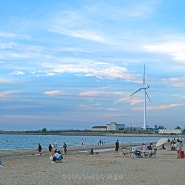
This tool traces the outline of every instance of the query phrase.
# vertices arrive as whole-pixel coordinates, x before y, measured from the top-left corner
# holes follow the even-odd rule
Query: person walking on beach
[[[57,140],[55,140],[54,147],[57,148]]]
[[[38,147],[38,151],[40,155],[42,155],[42,151],[41,153],[42,149],[42,147],[39,142]]]
[[[145,143],[143,143],[141,147],[142,153],[144,158],[146,155],[146,148],[147,150]]]
[[[100,146],[102,143],[101,138],[99,141]]]
[[[119,141],[118,139],[115,143],[115,154],[118,155],[119,145]]]
[[[178,138],[177,141],[176,145],[177,155],[177,159],[180,159],[180,150],[181,146]]]
[[[66,155],[67,151],[67,146],[65,142],[64,141],[63,150]]]
[[[52,145],[50,143],[48,149],[49,149],[49,153],[51,156],[52,152]]]
[[[180,158],[184,158],[184,153],[182,141],[180,141]]]

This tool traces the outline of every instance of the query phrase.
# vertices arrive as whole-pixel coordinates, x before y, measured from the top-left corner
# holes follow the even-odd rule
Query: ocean
[[[139,136],[141,137],[131,136],[79,136],[59,135],[28,135],[4,134],[0,134],[0,150],[7,150],[28,149],[36,149],[39,143],[41,144],[42,148],[48,148],[49,144],[53,144],[51,145],[57,144],[57,147],[62,147],[64,142],[66,143],[68,147],[73,146],[81,146],[83,141],[84,146],[94,145],[98,145],[99,141],[103,141],[103,143],[108,144],[114,144],[117,139],[118,139],[120,144],[137,143],[145,143],[156,142],[162,137],[149,137],[143,136],[145,137]]]

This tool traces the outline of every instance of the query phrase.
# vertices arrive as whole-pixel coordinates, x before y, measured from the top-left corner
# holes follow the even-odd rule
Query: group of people
[[[151,144],[148,146],[144,145],[146,144],[144,143],[143,142],[140,148],[141,151],[143,156],[144,157],[148,155],[151,157],[152,156],[156,154],[156,148],[154,148],[153,143],[149,143]],[[118,155],[119,145],[119,140],[116,140],[115,145],[115,150],[114,154],[117,155]],[[146,151],[149,150],[149,152]]]
[[[172,145],[171,149],[172,151],[176,150],[177,152],[177,159],[184,158],[184,153],[182,140],[174,138],[174,139],[170,141],[170,139],[168,139],[168,142],[171,143],[171,147]]]
[[[149,143],[151,144],[148,146],[144,145],[146,144],[144,142],[141,147],[141,150],[144,158],[146,156],[151,157],[156,155],[157,148],[154,147],[153,143]]]
[[[153,145],[153,143],[149,143],[151,144],[148,146],[147,146],[143,143],[140,149],[141,149],[141,151],[144,156],[149,155],[151,156],[155,154],[156,150]],[[53,159],[51,160],[56,161],[57,158],[61,158],[62,156],[61,152],[56,149],[55,149],[54,153],[52,150],[54,146],[53,147],[50,143],[49,146],[49,148],[48,146],[50,157],[51,155],[50,159]],[[177,159],[182,158],[181,153],[182,151],[183,153],[183,147],[182,140],[181,142],[178,138],[177,141],[173,143],[174,146],[177,152]],[[117,155],[118,155],[119,145],[119,140],[116,140],[115,145],[115,150],[114,154]],[[66,154],[67,152],[67,145],[64,141],[63,148],[63,154]],[[41,156],[42,154],[42,147],[39,142],[38,147],[38,151]],[[103,141],[99,142],[99,143],[103,143],[101,142]],[[146,151],[149,150],[149,152]]]
[[[58,158],[59,159],[63,159],[62,154],[57,148],[53,151],[53,147],[54,149],[56,145],[53,146],[52,144],[49,144],[48,148],[50,157],[51,160],[56,162]],[[39,155],[42,155],[42,147],[40,143],[38,145],[37,151],[38,150]],[[63,154],[66,154],[67,152],[67,145],[64,141],[63,148]]]
[[[62,161],[63,157],[60,151],[56,149],[55,149],[54,153],[51,153],[50,158],[50,160],[54,161],[52,162]]]
[[[102,145],[105,144],[105,139],[100,139],[98,143],[98,145]]]
[[[178,139],[177,138],[177,142],[174,143],[174,145],[176,149],[177,153],[177,157],[178,159],[183,158],[185,157],[183,156],[181,156],[182,151],[183,153],[184,154],[182,141]]]
[[[54,161],[55,162],[59,161],[63,159],[62,153],[60,152],[61,151],[56,148],[54,152],[52,151],[53,147],[50,143],[49,146],[49,148],[48,146],[50,156],[50,160]],[[66,154],[67,152],[67,145],[64,141],[63,148],[63,154]]]
[[[63,153],[66,154],[67,152],[67,145],[64,141],[63,148]],[[49,144],[48,148],[50,155],[52,152],[53,148],[56,148],[50,144]]]

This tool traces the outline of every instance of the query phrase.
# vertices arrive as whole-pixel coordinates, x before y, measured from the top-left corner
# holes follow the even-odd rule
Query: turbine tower
[[[143,81],[143,86],[136,91],[129,96],[131,96],[142,90],[144,90],[144,120],[143,129],[146,130],[146,96],[150,102],[151,102],[151,101],[146,90],[151,86],[145,84],[145,66],[144,64],[144,68]]]

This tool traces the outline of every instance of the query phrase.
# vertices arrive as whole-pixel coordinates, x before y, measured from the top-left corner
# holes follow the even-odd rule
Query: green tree
[[[47,131],[46,127],[45,129],[44,127],[42,130],[43,133],[46,133]]]
[[[160,125],[159,124],[158,129],[164,129],[164,126]]]

